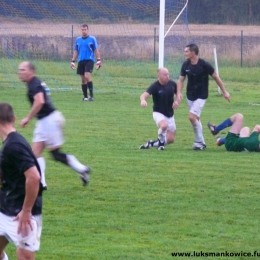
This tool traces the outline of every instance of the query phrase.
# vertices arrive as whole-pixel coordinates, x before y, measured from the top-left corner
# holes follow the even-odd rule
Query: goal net
[[[17,74],[17,65],[23,60],[30,60],[34,62],[41,76],[50,79],[51,75],[60,77],[60,86],[52,86],[59,88],[79,88],[78,83],[74,80],[62,82],[62,75],[70,73],[75,80],[75,72],[69,70],[75,39],[81,35],[80,24],[85,23],[89,24],[90,34],[96,37],[99,45],[103,66],[99,73],[98,77],[102,77],[102,82],[106,85],[110,77],[118,76],[123,77],[131,77],[131,70],[140,70],[140,77],[155,77],[155,71],[158,66],[159,44],[159,32],[160,0],[101,0],[97,1],[91,0],[76,0],[72,1],[66,0],[15,0],[11,1],[3,0],[0,3],[0,53],[1,57],[0,68],[0,79],[7,86],[20,86]],[[164,40],[164,65],[168,67],[171,77],[175,78],[179,73],[181,61],[183,61],[183,48],[189,41],[189,33],[188,26],[186,0],[165,0],[165,30],[166,36]],[[56,71],[51,71],[49,63],[55,63]]]

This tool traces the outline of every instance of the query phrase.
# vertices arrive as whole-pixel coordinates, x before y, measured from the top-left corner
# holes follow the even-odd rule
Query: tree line
[[[116,22],[119,16],[128,17],[143,22],[151,22],[159,18],[159,6],[160,0],[87,0],[54,0],[50,1],[36,0],[5,0],[0,0],[0,16],[17,16],[22,15],[36,19],[48,19],[54,17],[58,19],[68,19],[77,15],[80,21],[84,17],[88,17],[96,22],[101,18],[105,18],[112,22]],[[219,24],[260,25],[260,0],[189,0],[188,5],[188,22],[202,24]],[[179,0],[165,0],[166,4],[166,8],[171,8],[178,5]]]
[[[256,25],[260,24],[260,0],[189,0],[188,7],[188,19],[189,23],[208,24],[228,24],[251,25]]]

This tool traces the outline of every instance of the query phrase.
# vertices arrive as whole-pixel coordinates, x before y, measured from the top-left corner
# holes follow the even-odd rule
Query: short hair
[[[29,70],[36,71],[36,67],[32,62],[28,61],[28,66]]]
[[[187,49],[188,47],[191,52],[194,51],[197,56],[199,53],[199,49],[197,45],[193,43],[189,44],[186,46]]]
[[[89,29],[88,28],[88,24],[85,23],[81,25],[81,27]]]
[[[12,106],[10,104],[6,103],[2,102],[4,103],[0,103],[0,124],[13,123],[14,121],[14,112]]]

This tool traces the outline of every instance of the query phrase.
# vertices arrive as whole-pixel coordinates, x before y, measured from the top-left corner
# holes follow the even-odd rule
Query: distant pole
[[[165,20],[165,0],[160,0],[160,10],[159,27],[159,58],[158,67],[160,68],[164,66],[164,38]]]
[[[217,55],[216,46],[215,45],[213,49],[215,64],[215,69],[218,76],[219,74],[218,66]],[[218,92],[220,96],[222,93],[222,92],[219,86],[218,87]]]
[[[154,27],[154,63],[156,60],[156,55],[155,57],[156,53],[156,27]]]
[[[71,37],[71,57],[73,54],[73,46],[74,40],[73,42],[74,35],[72,34],[74,34],[73,30],[73,26],[72,24]]]
[[[241,67],[243,67],[243,30],[241,30]]]

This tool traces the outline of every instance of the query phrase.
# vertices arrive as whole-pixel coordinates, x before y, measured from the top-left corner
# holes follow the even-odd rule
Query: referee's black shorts
[[[93,71],[94,66],[94,62],[91,60],[83,60],[79,62],[78,61],[77,74],[82,75],[86,74],[84,73],[87,72],[92,73]]]

